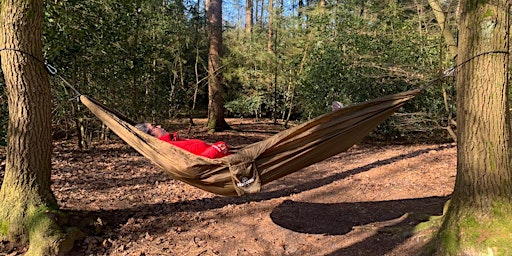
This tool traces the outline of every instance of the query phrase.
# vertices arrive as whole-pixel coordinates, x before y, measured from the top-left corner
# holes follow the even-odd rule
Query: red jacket
[[[178,138],[177,134],[166,134],[166,135],[159,137],[159,139],[168,142],[173,145],[179,147],[192,153],[198,155],[209,158],[220,158],[224,156],[229,155],[229,149],[226,143],[221,141],[217,142],[213,144],[209,144],[201,140],[197,139],[184,139]]]

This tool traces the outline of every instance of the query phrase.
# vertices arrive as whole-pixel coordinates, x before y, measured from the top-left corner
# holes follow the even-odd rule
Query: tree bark
[[[443,34],[444,39],[449,51],[450,59],[453,59],[457,54],[457,44],[455,38],[453,34],[447,25],[447,22],[446,17],[438,0],[428,0],[428,2],[431,7],[436,18],[438,24],[441,30],[442,36]]]
[[[6,0],[1,3],[0,18],[0,49],[10,49],[1,52],[1,65],[5,80],[9,114],[7,136],[7,145],[5,174],[0,193],[0,236],[16,242],[29,242],[30,246],[26,255],[56,255],[72,247],[61,247],[65,238],[57,224],[56,216],[58,216],[57,204],[50,187],[51,157],[52,146],[51,135],[51,96],[49,80],[42,59],[42,40],[43,0],[22,1],[18,0]]]
[[[273,20],[275,12],[274,11],[273,0],[268,0],[268,6],[267,11],[268,9],[268,15],[267,42],[267,50],[271,55],[273,52],[272,44],[273,34]]]
[[[245,18],[245,30],[247,34],[252,35],[253,25],[253,0],[246,0],[246,4],[245,11],[246,9]]]
[[[512,190],[510,120],[508,97],[509,43],[509,2],[501,0],[491,1],[462,1],[459,48],[457,60],[458,65],[457,76],[458,153],[456,183],[450,204],[444,217],[442,226],[432,242],[431,250],[427,254],[442,255],[512,255],[512,227],[510,220],[512,216]]]
[[[223,43],[222,38],[222,0],[206,0],[207,23],[207,27],[209,39],[208,70],[209,77],[208,82],[209,97],[208,114],[208,121],[207,125],[210,132],[221,131],[230,128],[224,118],[224,101],[222,93],[223,93],[223,80],[221,68],[222,47]]]

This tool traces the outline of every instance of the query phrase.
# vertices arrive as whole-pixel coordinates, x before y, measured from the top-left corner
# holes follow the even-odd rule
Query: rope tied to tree
[[[490,54],[511,54],[507,51],[503,50],[496,50],[492,51],[488,51],[477,54],[467,59],[456,65],[450,67],[442,71],[439,76],[433,79],[428,83],[422,87],[421,88],[422,91],[426,89],[432,85],[436,82],[446,77],[455,76],[457,70],[466,64],[475,59],[482,56]]]
[[[74,91],[77,95],[70,100],[77,99],[82,95],[80,92],[58,73],[56,68],[50,64],[49,64],[47,60],[44,61],[40,59],[33,54],[29,52],[20,49],[12,48],[2,48],[0,51],[12,51],[24,54],[31,57],[43,65],[47,71],[50,75],[59,77],[67,87]]]
[[[45,63],[33,54],[23,50],[14,48],[2,48],[1,50],[0,48],[0,52],[3,51],[12,51],[20,53],[22,53],[31,57],[39,62],[44,64]]]

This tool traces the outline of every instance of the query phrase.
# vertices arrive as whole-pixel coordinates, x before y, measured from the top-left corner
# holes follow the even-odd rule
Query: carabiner
[[[56,75],[57,73],[57,69],[51,65],[49,64],[45,64],[46,67],[48,72],[52,75]]]

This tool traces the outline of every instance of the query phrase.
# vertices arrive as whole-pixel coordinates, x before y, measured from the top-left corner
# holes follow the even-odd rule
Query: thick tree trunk
[[[51,98],[50,87],[46,71],[41,61],[42,57],[42,44],[41,40],[42,30],[43,0],[24,1],[14,0],[7,0],[2,2],[0,14],[0,49],[17,49],[1,51],[1,61],[3,73],[5,78],[9,112],[7,150],[5,174],[0,193],[0,236],[16,242],[29,242],[30,246],[27,255],[55,255],[64,250],[60,246],[64,238],[56,222],[57,210],[57,204],[50,187],[51,155]]]
[[[512,226],[510,220],[512,216],[512,186],[509,107],[508,100],[509,38],[509,3],[503,0],[495,1],[462,1],[459,50],[457,62],[460,66],[457,73],[458,139],[458,161],[456,183],[452,198],[441,228],[432,243],[430,254],[441,255],[512,255]]]
[[[209,132],[219,131],[229,129],[229,127],[224,118],[224,100],[222,95],[223,89],[223,81],[221,67],[222,47],[222,0],[207,0],[206,5],[208,34],[209,38],[208,70],[209,76],[208,83],[209,95],[208,118],[208,124]]]

